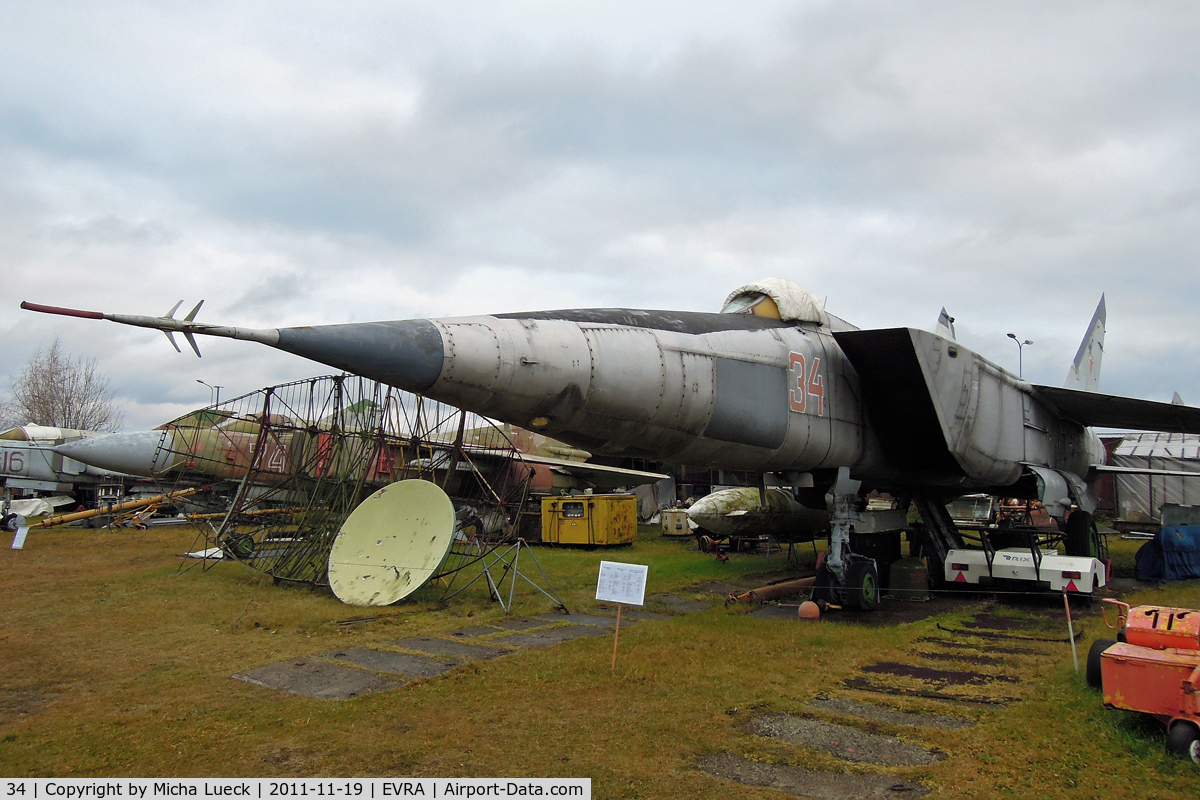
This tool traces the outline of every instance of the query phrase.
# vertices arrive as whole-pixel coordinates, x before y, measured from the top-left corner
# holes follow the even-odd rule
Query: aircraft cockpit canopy
[[[739,296],[725,305],[721,313],[733,314],[737,313],[777,319],[781,319],[777,303],[768,295],[764,293],[747,293]]]
[[[820,300],[810,292],[789,280],[780,278],[765,278],[741,287],[730,294],[720,313],[744,314],[792,322],[806,322],[827,326],[828,320]]]

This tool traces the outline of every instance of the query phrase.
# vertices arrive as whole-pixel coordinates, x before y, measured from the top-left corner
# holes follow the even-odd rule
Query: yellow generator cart
[[[542,500],[542,543],[609,546],[633,543],[637,533],[637,500],[633,494],[613,494],[548,497]]]

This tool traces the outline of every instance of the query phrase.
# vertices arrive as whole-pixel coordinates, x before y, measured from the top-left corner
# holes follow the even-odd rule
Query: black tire
[[[1094,524],[1094,517],[1081,509],[1077,509],[1068,516],[1066,526],[1064,548],[1066,555],[1070,556],[1099,558],[1098,543],[1093,532]]]
[[[1104,651],[1118,642],[1114,640],[1105,638],[1096,640],[1092,643],[1087,657],[1086,668],[1086,676],[1088,685],[1097,689],[1102,689],[1101,657]]]
[[[1169,728],[1166,740],[1166,748],[1168,752],[1185,758],[1196,764],[1200,764],[1200,727],[1193,723],[1185,720],[1177,720]]]
[[[255,544],[253,538],[248,534],[234,534],[226,539],[222,548],[227,555],[232,558],[239,561],[248,559],[252,556],[255,548]]]
[[[877,568],[873,561],[865,560],[854,560],[850,565],[848,572],[848,584],[845,589],[846,603],[848,608],[859,611],[873,611],[880,603],[880,588]]]
[[[823,601],[827,603],[833,602],[833,597],[832,588],[834,584],[833,576],[827,565],[823,562],[818,566],[814,584],[811,596],[813,602]]]

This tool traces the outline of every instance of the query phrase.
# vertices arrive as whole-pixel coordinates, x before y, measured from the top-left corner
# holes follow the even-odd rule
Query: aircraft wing
[[[548,466],[553,470],[579,478],[601,489],[609,489],[625,486],[632,486],[653,483],[671,477],[665,474],[615,467],[529,454],[521,454],[520,458],[528,463]]]
[[[1200,408],[1177,404],[1137,399],[1042,385],[1033,385],[1033,394],[1042,402],[1058,411],[1062,416],[1086,427],[1093,427],[1200,434]]]

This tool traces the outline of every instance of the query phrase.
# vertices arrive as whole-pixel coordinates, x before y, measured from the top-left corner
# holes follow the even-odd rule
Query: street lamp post
[[[217,385],[212,385],[202,380],[197,379],[197,383],[201,384],[209,388],[213,400],[212,405],[216,405],[219,404],[219,397],[220,389],[224,387]]]
[[[1010,332],[1006,335],[1013,340],[1018,345],[1019,351],[1019,377],[1023,377],[1023,347],[1026,345],[1032,345],[1034,341],[1027,339],[1023,341],[1019,340],[1015,333]]]

